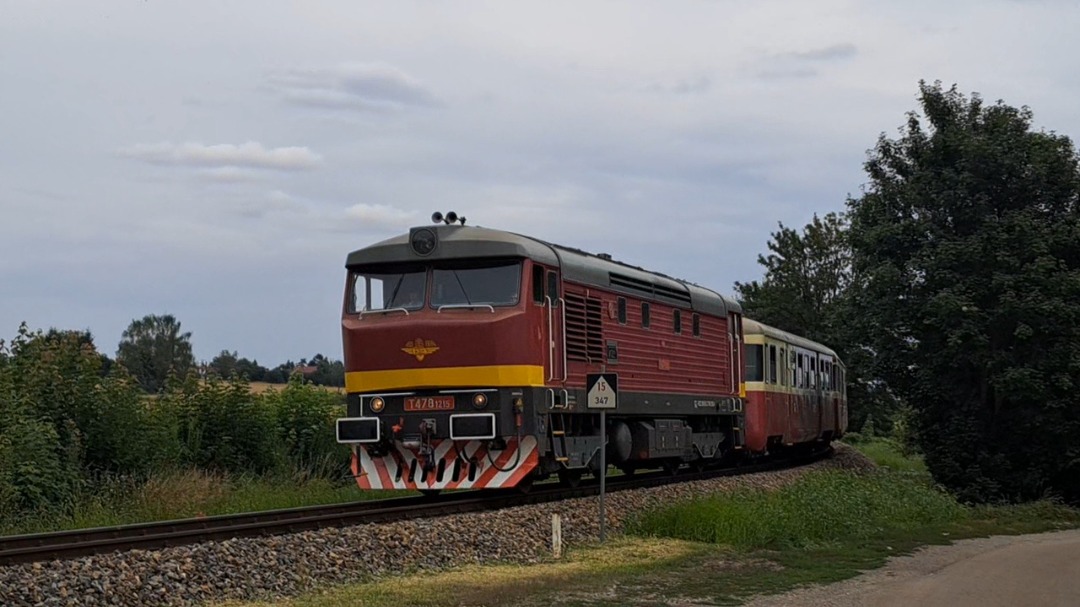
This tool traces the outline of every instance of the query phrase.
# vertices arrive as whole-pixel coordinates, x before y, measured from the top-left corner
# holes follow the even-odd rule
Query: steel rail
[[[0,565],[77,557],[100,553],[134,549],[152,549],[244,537],[290,533],[324,528],[432,517],[550,502],[599,494],[599,478],[591,478],[574,488],[553,484],[538,484],[530,492],[481,490],[447,493],[434,497],[423,496],[385,499],[234,514],[106,527],[0,537]],[[707,471],[676,473],[661,472],[610,477],[606,491],[613,492],[729,476],[778,470],[817,460],[832,452],[831,447],[807,456]]]

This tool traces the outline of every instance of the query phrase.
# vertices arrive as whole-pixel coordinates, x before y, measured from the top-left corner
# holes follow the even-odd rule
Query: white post
[[[562,548],[561,525],[561,516],[557,513],[552,513],[552,545],[554,557],[557,559],[561,557]]]

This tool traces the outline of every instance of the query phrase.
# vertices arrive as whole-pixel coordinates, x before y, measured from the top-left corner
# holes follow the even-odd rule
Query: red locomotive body
[[[353,469],[361,488],[439,489],[518,486],[554,473],[574,484],[584,471],[598,471],[601,442],[599,414],[585,408],[586,374],[612,371],[619,374],[619,408],[607,415],[607,461],[625,470],[662,466],[671,469],[717,461],[746,447],[744,408],[743,318],[738,304],[702,287],[577,250],[502,231],[454,224],[442,225],[414,228],[407,234],[355,251],[347,257],[348,278],[342,323],[349,416],[338,421],[338,441],[354,444]]]

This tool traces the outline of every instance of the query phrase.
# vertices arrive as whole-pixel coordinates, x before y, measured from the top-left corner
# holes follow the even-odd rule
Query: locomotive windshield
[[[420,309],[424,304],[427,272],[424,268],[399,272],[362,272],[355,274],[353,280],[351,304],[353,312],[399,308],[410,310]]]
[[[519,300],[522,266],[520,261],[453,267],[437,267],[433,269],[431,306],[435,307],[453,305],[490,305],[495,306],[516,305]]]

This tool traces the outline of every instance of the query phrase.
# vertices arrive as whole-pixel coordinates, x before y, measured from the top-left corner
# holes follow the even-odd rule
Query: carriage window
[[[692,318],[692,331],[694,336],[700,336],[700,315],[695,313]]]
[[[535,264],[532,268],[532,296],[535,303],[543,304],[545,302],[544,281],[544,267]]]
[[[354,274],[352,284],[352,292],[350,300],[350,312],[355,312],[402,308],[409,310],[420,309],[424,303],[427,272],[423,269],[405,272],[362,272]]]
[[[746,382],[752,382],[763,381],[763,346],[750,344],[745,346],[746,356]]]
[[[649,328],[651,321],[651,317],[650,310],[651,312],[650,304],[646,302],[641,303],[642,327],[645,328]]]
[[[431,305],[435,307],[455,305],[489,305],[496,306],[518,304],[521,278],[521,262],[506,262],[479,266],[452,268],[437,268],[433,270]]]
[[[768,383],[777,384],[778,375],[777,371],[777,349],[775,345],[768,346],[769,353],[768,358]]]
[[[673,331],[677,334],[681,334],[682,330],[681,317],[681,311],[677,309],[673,311]]]
[[[619,296],[617,306],[618,323],[622,324],[626,324],[627,320],[627,303],[625,298]]]

